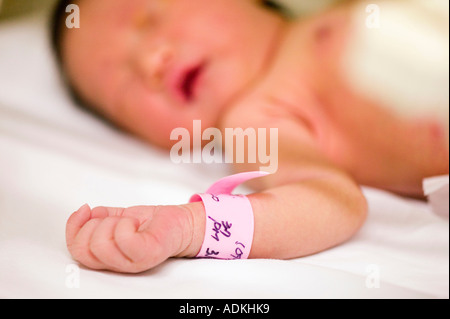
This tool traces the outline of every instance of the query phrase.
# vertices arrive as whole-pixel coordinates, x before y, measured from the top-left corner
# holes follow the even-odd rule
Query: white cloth
[[[424,194],[428,197],[432,210],[437,214],[448,220],[449,218],[449,175],[444,176],[439,176],[425,179],[423,185],[424,190]]]
[[[33,17],[0,25],[0,298],[449,298],[449,224],[432,213],[425,203],[398,197],[386,192],[364,188],[370,207],[368,220],[359,233],[347,243],[313,256],[286,261],[270,260],[225,261],[172,259],[143,274],[131,275],[92,271],[78,266],[71,258],[65,246],[65,223],[70,214],[84,204],[123,207],[150,204],[181,204],[187,202],[191,195],[205,189],[213,182],[227,173],[223,166],[172,165],[167,155],[103,124],[75,107],[60,84],[49,49],[42,17]]]

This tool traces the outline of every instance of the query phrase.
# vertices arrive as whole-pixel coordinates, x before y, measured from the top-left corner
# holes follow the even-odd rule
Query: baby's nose
[[[162,45],[143,55],[141,59],[140,67],[146,83],[150,88],[157,90],[161,90],[163,86],[165,76],[167,76],[168,68],[173,58],[173,51],[170,46],[166,45]]]

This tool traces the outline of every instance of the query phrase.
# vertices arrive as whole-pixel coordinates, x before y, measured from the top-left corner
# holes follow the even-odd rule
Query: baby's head
[[[282,17],[262,6],[259,0],[77,0],[68,2],[78,4],[80,11],[80,28],[67,29],[64,25],[65,11],[57,26],[60,30],[57,40],[63,70],[73,90],[90,107],[117,125],[151,142],[164,147],[170,147],[170,132],[177,127],[191,128],[193,119],[202,119],[202,127],[212,127],[216,125],[224,108],[245,91],[261,75],[271,58],[283,23]]]

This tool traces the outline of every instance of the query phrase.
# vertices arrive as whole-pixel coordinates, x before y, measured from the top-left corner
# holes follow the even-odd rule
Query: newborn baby
[[[113,123],[155,145],[168,149],[175,143],[169,139],[171,131],[176,127],[192,128],[193,120],[202,120],[202,127],[233,128],[278,128],[279,170],[275,173],[251,183],[256,192],[248,196],[254,215],[254,234],[250,258],[272,258],[287,259],[309,255],[342,243],[354,235],[364,222],[368,207],[358,185],[363,184],[415,197],[422,197],[421,182],[426,177],[448,173],[448,141],[441,126],[435,121],[413,121],[402,118],[386,108],[353,92],[342,76],[340,62],[351,32],[349,23],[353,5],[340,6],[308,19],[290,21],[255,0],[80,0],[75,2],[80,8],[81,28],[68,30],[60,23],[59,51],[62,67],[73,90],[84,104]],[[68,248],[74,258],[89,268],[135,273],[147,270],[172,257],[195,257],[200,250],[205,234],[205,208],[201,201],[179,206],[155,206],[125,208],[89,207],[85,205],[69,218],[66,232]],[[237,172],[259,170],[259,163],[235,164]]]

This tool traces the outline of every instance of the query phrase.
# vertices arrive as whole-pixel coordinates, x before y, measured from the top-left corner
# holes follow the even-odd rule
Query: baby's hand
[[[192,210],[200,211],[204,208],[197,203],[181,206],[147,206],[127,208],[113,208],[99,207],[92,209],[87,205],[83,206],[69,218],[66,228],[67,247],[75,260],[92,269],[131,273],[138,273],[154,267],[171,257],[194,257],[200,248],[194,237],[194,220],[198,214]]]

